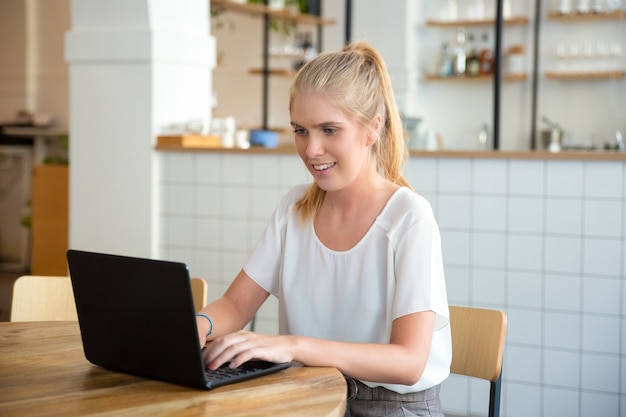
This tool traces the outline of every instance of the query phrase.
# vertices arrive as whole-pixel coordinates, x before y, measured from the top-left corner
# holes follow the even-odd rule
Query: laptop
[[[291,363],[275,363],[257,360],[248,361],[238,369],[230,369],[227,364],[215,371],[208,370],[203,364],[202,353],[199,343],[188,267],[185,263],[138,258],[68,249],[67,258],[77,311],[83,347],[86,359],[93,364],[116,371],[200,389],[210,389],[279,371],[289,367]]]

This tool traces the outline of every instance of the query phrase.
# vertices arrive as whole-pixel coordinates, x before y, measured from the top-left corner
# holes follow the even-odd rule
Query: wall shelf
[[[545,73],[546,78],[550,79],[569,80],[590,80],[595,79],[599,80],[606,79],[622,79],[626,76],[626,71],[620,70],[616,70],[614,71],[606,71],[584,72],[567,72],[549,71]]]
[[[612,20],[617,20],[626,18],[626,13],[623,9],[605,13],[595,13],[581,14],[577,13],[567,14],[562,14],[558,12],[553,11],[548,13],[548,19],[551,20],[567,22],[582,21]]]
[[[268,69],[267,73],[268,75],[284,77],[293,77],[295,76],[297,72],[293,70],[287,69]],[[255,75],[264,75],[265,71],[261,68],[254,68],[249,70],[249,73]]]
[[[268,16],[273,19],[288,21],[305,24],[320,25],[332,25],[336,24],[336,19],[327,19],[312,15],[299,13],[295,13],[288,9],[278,10],[269,8],[269,7],[262,4],[248,3],[241,3],[230,0],[211,0],[211,8],[218,9],[229,10],[240,13],[249,14],[255,16]]]
[[[462,26],[466,27],[485,26],[495,25],[495,19],[481,19],[479,20],[462,20],[450,21],[428,20],[426,23],[427,26],[436,27],[458,27]],[[515,16],[510,18],[504,19],[504,24],[509,25],[527,25],[529,21],[528,17],[524,16]]]
[[[459,82],[463,83],[482,82],[494,80],[492,75],[464,76],[460,76],[446,77],[440,76],[436,74],[426,74],[424,78],[426,81],[447,82],[455,83]],[[511,74],[502,74],[502,81],[513,82],[518,82],[527,80],[528,76],[524,73],[515,73]]]

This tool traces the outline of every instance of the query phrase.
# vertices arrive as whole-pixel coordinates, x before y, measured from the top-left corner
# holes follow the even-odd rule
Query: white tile
[[[261,185],[262,186],[270,186],[277,187],[279,183],[279,160],[277,155],[258,155],[250,159],[251,169],[251,180],[250,184],[253,186]]]
[[[407,180],[418,193],[433,192],[437,191],[437,160],[430,158],[423,158],[409,158],[405,167],[404,175]]]
[[[573,235],[580,236],[582,232],[582,212],[583,202],[581,199],[561,198],[548,198],[546,201],[546,224],[545,229],[547,234],[552,234]]]
[[[250,215],[249,210],[252,208],[249,204],[249,197],[248,188],[237,186],[225,186],[222,190],[221,213],[224,218],[236,218],[247,219]]]
[[[471,378],[469,382],[470,388],[470,410],[471,415],[487,415],[489,406],[489,385],[486,381],[475,378]],[[501,401],[505,400],[501,397]]]
[[[507,160],[499,159],[477,159],[473,161],[473,192],[475,193],[498,194],[503,195],[507,193],[508,177],[508,165]]]
[[[506,235],[502,233],[472,233],[472,264],[476,266],[485,267],[504,268],[506,260]]]
[[[614,237],[621,237],[623,228],[622,222],[623,220],[623,211],[624,205],[622,201],[586,200],[584,204],[584,232],[585,236]]]
[[[218,153],[198,153],[194,161],[195,165],[195,180],[196,184],[208,184],[219,185],[222,181],[222,171],[221,167],[222,161],[222,154]]]
[[[469,195],[439,195],[438,200],[438,207],[437,218],[440,228],[461,229],[469,229],[471,222],[471,201]]]
[[[542,334],[542,323],[543,319],[541,311],[535,310],[513,308],[507,308],[507,343],[511,343],[528,345],[541,346]]]
[[[508,222],[508,229],[512,232],[541,233],[544,231],[544,199],[535,197],[510,197],[508,200],[509,209]]]
[[[543,416],[549,417],[579,416],[579,391],[575,391],[570,389],[561,389],[553,387],[547,387],[543,389],[544,394],[543,411]]]
[[[467,305],[470,303],[470,284],[471,286],[469,271],[466,267],[461,267],[445,266],[445,276],[448,299],[450,304]]]
[[[166,223],[167,233],[166,232],[167,240],[167,245],[171,247],[174,246],[179,246],[190,247],[193,243],[193,223],[191,218],[181,217],[167,217]]]
[[[573,349],[579,349],[580,337],[580,316],[575,313],[566,313],[546,312],[544,318],[544,343],[546,347]]]
[[[446,193],[446,192],[469,193],[471,192],[471,175],[472,173],[470,160],[466,159],[443,158],[438,160],[438,170],[439,186],[440,192]]]
[[[191,216],[193,209],[194,193],[192,184],[169,184],[163,186],[162,189],[165,199],[165,213],[169,215],[184,215]]]
[[[225,219],[222,221],[223,229],[221,247],[226,250],[247,251],[249,246],[248,241],[247,221],[232,219]]]
[[[530,308],[540,308],[542,305],[542,277],[541,273],[510,271],[507,274],[507,304],[511,306]]]
[[[507,203],[507,199],[503,197],[489,196],[480,196],[474,195],[472,201],[472,225],[474,230],[503,231],[506,227]]]
[[[445,415],[465,415],[469,409],[469,383],[470,381],[468,377],[452,374],[441,384],[440,398]]]
[[[167,256],[163,259],[170,261],[178,262],[182,262],[192,266],[193,260],[193,251],[187,248],[174,247],[170,247],[167,251]]]
[[[222,240],[221,221],[222,220],[214,218],[198,218],[194,220],[194,246],[199,249],[220,249]]]
[[[222,183],[224,186],[233,185],[241,185],[248,186],[250,183],[250,156],[242,154],[223,154],[222,167],[221,166],[222,171],[221,175],[222,179]]]
[[[251,210],[250,217],[254,219],[259,219],[268,220],[274,211],[280,199],[279,193],[277,189],[267,188],[254,188],[249,191],[249,198]]]
[[[221,267],[220,252],[215,249],[206,249],[196,248],[194,251],[194,269],[190,271],[191,276],[200,277],[206,280],[209,286],[209,292],[208,290],[209,299],[214,299],[221,296],[221,291],[218,291],[218,287],[221,275]]]
[[[543,382],[548,385],[553,385],[574,388],[579,388],[580,364],[580,354],[577,352],[572,352],[566,351],[545,349],[543,359]]]
[[[581,269],[581,262],[582,244],[581,239],[573,237],[558,237],[546,236],[545,259],[545,269],[550,272],[571,273],[579,273]]]
[[[621,278],[609,278],[585,277],[583,280],[583,304],[582,311],[586,313],[590,313],[611,314],[618,315],[623,313],[622,309],[621,284]]]
[[[470,233],[463,231],[450,231],[441,229],[442,249],[444,264],[459,265],[470,265]]]
[[[541,416],[541,403],[542,391],[540,386],[536,385],[523,384],[512,382],[506,382],[503,386],[503,398],[506,393],[506,401],[501,402],[502,408],[501,416],[512,417],[518,417]],[[543,414],[546,416],[560,416],[560,414],[550,415],[552,414]]]
[[[509,379],[521,382],[531,383],[535,383],[540,380],[541,374],[541,350],[536,348],[523,347],[519,346],[507,346],[508,359],[506,364],[507,374]]]
[[[167,183],[181,183],[179,182],[188,183],[193,182],[193,160],[194,154],[190,153],[182,153],[172,152],[170,153],[166,153],[161,165],[163,170],[163,176],[162,180]]]
[[[508,268],[512,269],[533,270],[538,271],[543,269],[543,250],[544,246],[543,237],[539,235],[524,235],[511,233],[508,236],[507,254],[508,258]]]
[[[216,217],[221,215],[221,188],[217,185],[196,185],[193,190],[194,194],[193,212],[195,216],[205,216]]]
[[[622,259],[621,260],[622,247],[621,242],[617,240],[584,239],[584,273],[587,274],[611,276],[618,277],[621,275]]]
[[[247,253],[237,252],[231,252],[223,251],[222,254],[223,269],[221,278],[221,282],[225,285],[224,290],[234,280],[243,267],[245,262],[249,256]]]
[[[583,351],[610,353],[615,354],[619,354],[620,350],[620,319],[615,317],[610,317],[583,315],[582,346]]]
[[[589,353],[582,353],[582,388],[585,389],[616,393],[620,392],[619,391],[620,357],[616,355],[597,354]]]
[[[588,197],[593,197],[612,198],[619,199],[623,197],[624,183],[624,163],[620,161],[587,161],[585,168],[585,180],[584,184],[585,194]]]
[[[472,300],[474,304],[481,305],[503,305],[505,301],[505,277],[504,270],[498,270],[474,268],[472,275]]]
[[[511,195],[526,195],[543,196],[545,192],[545,162],[538,160],[511,160],[509,163],[509,191]]]
[[[287,155],[281,155],[278,161],[279,173],[278,171],[279,179],[279,185],[286,188],[290,188],[295,185],[312,182],[312,177],[299,156]]]
[[[581,294],[582,290],[581,279],[580,275],[562,275],[546,274],[545,279],[545,302],[544,307],[548,310],[560,310],[574,312],[580,311],[581,303]]]
[[[583,161],[578,161],[548,160],[546,172],[546,191],[548,195],[559,196],[582,197],[583,191]]]
[[[581,408],[581,416],[619,416],[620,400],[618,395],[583,391],[580,398]],[[622,399],[622,405],[623,403],[623,397]]]

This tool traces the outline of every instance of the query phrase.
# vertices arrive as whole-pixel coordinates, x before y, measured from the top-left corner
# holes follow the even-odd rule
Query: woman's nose
[[[316,157],[324,153],[324,149],[322,140],[314,135],[310,135],[307,142],[306,153],[307,157],[312,158]]]

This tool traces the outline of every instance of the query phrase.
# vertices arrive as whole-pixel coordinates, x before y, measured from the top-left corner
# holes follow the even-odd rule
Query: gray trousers
[[[404,394],[400,394],[382,387],[371,388],[357,380],[346,377],[347,387],[347,405],[344,417],[423,417],[444,417],[439,396],[440,389],[439,385],[423,391]]]

